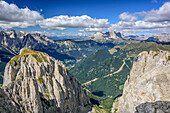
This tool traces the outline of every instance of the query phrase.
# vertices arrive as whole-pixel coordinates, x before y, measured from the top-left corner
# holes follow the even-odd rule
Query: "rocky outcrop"
[[[157,101],[155,102],[149,102],[143,103],[136,107],[136,109],[135,113],[170,113],[170,102],[166,101]]]
[[[14,106],[19,110],[24,113],[26,112],[43,113],[76,113],[87,112],[86,110],[90,109],[91,108],[87,106],[90,104],[89,98],[87,93],[76,80],[72,77],[70,75],[68,71],[64,65],[59,61],[58,61],[44,53],[38,51],[34,51],[29,49],[23,49],[21,50],[19,55],[12,58],[6,66],[5,70],[3,88],[4,86],[4,90],[13,103]]]
[[[158,52],[150,51],[149,53],[147,52],[143,52],[138,55],[135,59],[133,63],[132,69],[128,78],[125,83],[124,88],[123,94],[120,98],[116,99],[114,105],[113,103],[112,113],[132,113],[135,111],[135,107],[141,104],[146,102],[165,101],[170,101],[170,88],[169,90],[170,84],[170,52],[166,51],[162,51]]]

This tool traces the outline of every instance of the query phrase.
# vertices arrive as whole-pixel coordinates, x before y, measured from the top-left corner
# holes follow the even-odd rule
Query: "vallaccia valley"
[[[170,1],[166,0],[110,0],[53,0],[49,1],[45,0],[0,0],[0,113],[170,113]]]

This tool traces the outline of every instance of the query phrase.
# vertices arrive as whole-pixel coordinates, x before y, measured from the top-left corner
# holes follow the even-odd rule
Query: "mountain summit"
[[[76,80],[72,77],[70,75],[68,71],[65,67],[60,61],[56,60],[53,58],[44,53],[38,51],[34,51],[29,49],[23,49],[21,50],[19,55],[12,58],[7,64],[5,69],[4,80],[3,86],[4,90],[11,100],[16,109],[21,112],[47,113],[51,112],[52,113],[56,112],[63,113],[77,113],[84,112],[90,108],[86,107],[90,104],[89,98],[87,93]]]

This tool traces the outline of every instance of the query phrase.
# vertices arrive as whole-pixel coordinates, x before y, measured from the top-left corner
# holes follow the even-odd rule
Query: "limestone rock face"
[[[136,109],[135,113],[170,113],[170,102],[166,101],[158,101],[154,102],[148,102],[141,104],[140,105],[136,107]]]
[[[143,52],[141,53],[136,57],[131,70],[130,75],[126,81],[124,87],[123,95],[120,98],[116,99],[115,103],[113,104],[112,113],[132,113],[135,111],[135,107],[141,104],[146,102],[165,101],[170,101],[170,52],[166,51],[162,51],[158,52],[150,51],[149,53],[147,52]]]
[[[5,70],[3,87],[5,91],[8,95],[10,99],[12,97],[13,105],[22,112],[47,113],[79,113],[87,111],[87,107],[90,103],[89,98],[87,93],[76,80],[72,77],[70,75],[68,71],[63,64],[59,61],[58,61],[44,53],[38,51],[34,51],[29,49],[23,49],[20,51],[20,55],[13,57],[6,66]]]

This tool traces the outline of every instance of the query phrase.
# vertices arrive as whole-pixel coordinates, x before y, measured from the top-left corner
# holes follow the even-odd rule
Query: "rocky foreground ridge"
[[[26,113],[26,112],[43,113],[81,113],[86,112],[91,108],[88,106],[90,103],[89,97],[87,93],[75,79],[71,77],[68,71],[62,63],[58,61],[44,53],[38,51],[34,51],[29,49],[22,49],[19,55],[12,58],[6,66],[5,70],[3,87],[5,94],[8,95],[8,99],[12,104],[6,106],[11,106],[11,108],[15,107],[14,111]],[[5,112],[5,108],[0,108],[0,112]],[[0,99],[5,100],[1,96]]]
[[[150,51],[149,53],[144,51],[137,56],[133,64],[132,69],[128,78],[125,83],[124,88],[123,94],[120,98],[116,99],[114,105],[113,103],[112,113],[134,113],[135,111],[135,107],[138,106],[137,109],[140,110],[140,108],[144,108],[143,112],[137,112],[140,113],[144,113],[146,105],[140,105],[140,104],[148,102],[165,101],[170,101],[170,52],[166,51],[162,51],[158,52]],[[152,113],[169,113],[170,109],[165,109],[168,111],[164,112],[160,112],[156,111]],[[169,106],[170,108],[170,103],[166,103],[162,102],[166,105],[165,107]],[[147,109],[152,109],[150,108],[154,106],[149,105],[148,107],[147,105]],[[157,104],[153,104],[151,105],[155,105]],[[153,112],[148,112],[151,113]]]

